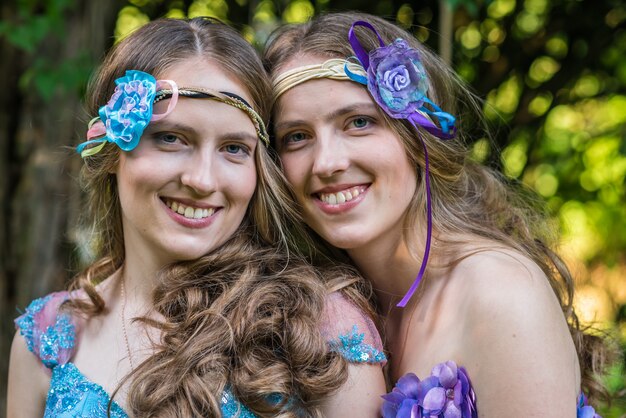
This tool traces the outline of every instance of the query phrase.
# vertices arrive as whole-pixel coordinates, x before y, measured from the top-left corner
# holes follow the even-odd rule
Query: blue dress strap
[[[322,332],[326,339],[331,350],[340,353],[349,363],[367,363],[384,365],[387,360],[383,350],[382,342],[379,333],[372,320],[355,305],[339,292],[334,292],[327,297],[322,324]]]
[[[67,291],[50,294],[44,297],[32,301],[26,309],[15,321],[16,327],[25,339],[28,349],[36,355],[47,368],[52,369],[58,365],[67,363],[74,353],[76,333],[75,327],[70,314],[59,309],[62,303],[70,297]]]

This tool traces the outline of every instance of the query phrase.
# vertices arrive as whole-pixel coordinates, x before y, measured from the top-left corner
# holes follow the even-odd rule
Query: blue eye
[[[286,143],[291,143],[304,141],[306,138],[306,134],[302,132],[296,132],[285,136],[283,142]]]
[[[352,126],[358,129],[361,129],[366,127],[370,124],[370,120],[368,118],[362,117],[355,117],[351,122]]]
[[[245,146],[238,144],[229,144],[224,147],[224,150],[228,153],[233,155],[243,153],[248,155],[249,151]]]
[[[177,135],[170,133],[162,133],[157,136],[157,139],[162,142],[168,144],[173,144],[179,141],[179,137]]]

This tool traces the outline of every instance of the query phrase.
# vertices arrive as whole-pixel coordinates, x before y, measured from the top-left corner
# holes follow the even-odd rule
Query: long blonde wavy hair
[[[423,148],[416,135],[422,138],[428,149],[432,198],[433,227],[438,241],[432,251],[447,251],[462,243],[449,238],[445,240],[441,237],[470,236],[481,237],[492,243],[514,249],[532,259],[545,273],[560,303],[574,340],[582,370],[582,387],[591,396],[607,397],[598,375],[603,369],[611,352],[602,338],[586,333],[582,330],[573,307],[574,284],[572,276],[565,263],[551,248],[555,243],[556,234],[532,194],[509,183],[502,175],[470,159],[467,144],[472,134],[479,130],[486,132],[481,102],[447,64],[407,32],[382,18],[359,12],[341,12],[321,15],[303,24],[286,26],[277,30],[270,38],[263,57],[265,67],[271,75],[280,73],[283,65],[295,56],[309,54],[324,58],[346,58],[355,55],[348,41],[348,30],[355,21],[362,20],[372,24],[387,44],[399,38],[405,39],[412,47],[418,50],[429,79],[429,98],[462,122],[455,140],[442,141],[422,129],[417,132],[406,120],[392,119],[382,112],[387,124],[399,137],[409,158],[418,173],[417,188],[409,207],[404,226],[405,239],[410,247],[415,247],[415,237],[420,236],[415,225],[425,225],[426,191],[423,169],[425,164]],[[357,27],[355,31],[366,52],[380,46],[374,32]],[[469,254],[457,254],[456,263]]]
[[[267,147],[259,145],[256,149],[257,186],[243,223],[235,234],[222,246],[197,260],[182,262],[166,267],[160,275],[153,297],[154,309],[163,320],[141,318],[144,323],[160,330],[161,338],[154,342],[154,353],[125,378],[129,383],[128,408],[131,415],[157,417],[220,416],[221,395],[226,388],[258,416],[319,416],[318,406],[323,398],[339,387],[347,377],[347,364],[338,354],[330,352],[319,330],[325,297],[330,288],[339,289],[368,313],[367,288],[351,269],[330,264],[322,270],[313,268],[302,260],[304,255],[315,257],[315,251],[300,226],[297,210],[289,204],[293,198]],[[255,51],[235,30],[215,20],[203,18],[188,20],[161,19],[145,25],[117,44],[108,55],[88,87],[86,104],[88,113],[93,115],[113,94],[115,80],[130,69],[148,72],[157,78],[180,61],[199,56],[217,63],[246,86],[252,99],[251,105],[267,122],[271,92],[270,83]],[[125,254],[120,205],[114,171],[120,152],[116,146],[108,145],[98,154],[85,158],[80,178],[86,199],[86,223],[90,229],[96,261],[76,277],[72,287],[85,291],[89,300],[73,299],[69,306],[89,316],[105,313],[105,303],[94,286],[123,266]],[[313,253],[303,254],[302,247]]]

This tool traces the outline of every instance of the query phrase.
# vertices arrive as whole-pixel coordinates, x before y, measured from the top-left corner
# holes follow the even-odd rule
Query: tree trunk
[[[31,299],[64,287],[69,276],[68,269],[73,243],[73,228],[77,223],[76,203],[79,197],[75,179],[80,162],[66,146],[73,146],[86,131],[81,102],[82,88],[57,88],[48,100],[44,99],[31,82],[26,89],[18,88],[18,82],[27,70],[36,68],[36,62],[43,62],[56,71],[65,63],[73,61],[78,54],[86,54],[91,63],[96,63],[111,44],[113,31],[118,12],[125,2],[117,0],[104,2],[77,1],[64,13],[62,27],[50,31],[32,53],[26,53],[8,41],[6,37],[0,38],[0,85],[3,93],[0,97],[0,299],[0,416],[6,411],[6,381],[10,344],[15,331],[12,322],[17,313],[17,308],[23,309]],[[5,5],[0,12],[2,22],[17,23],[18,2],[11,0],[11,6]]]
[[[451,5],[449,5],[447,0],[439,0],[439,54],[445,63],[451,66],[452,62],[453,36],[453,10]]]

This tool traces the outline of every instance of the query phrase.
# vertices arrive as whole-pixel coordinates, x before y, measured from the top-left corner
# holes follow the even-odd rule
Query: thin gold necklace
[[[127,332],[126,325],[125,313],[126,303],[125,280],[126,279],[122,278],[121,283],[121,287],[122,309],[121,314],[123,334],[129,362],[131,367],[131,371],[134,370],[134,365],[131,353]]]

